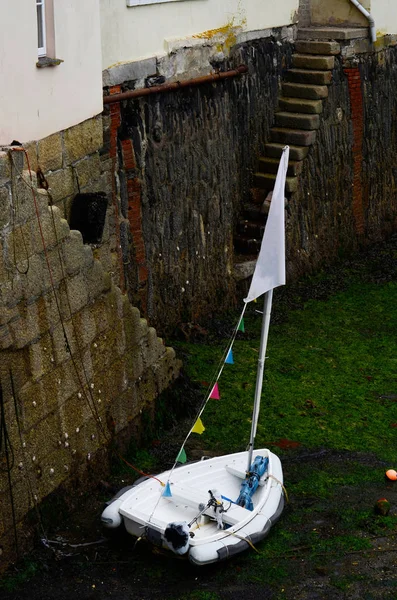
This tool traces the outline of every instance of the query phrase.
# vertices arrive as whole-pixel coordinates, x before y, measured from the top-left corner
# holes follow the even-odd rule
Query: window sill
[[[127,7],[133,7],[147,5],[164,3],[169,2],[180,1],[184,1],[182,0],[126,0]]]
[[[36,63],[36,67],[38,68],[42,68],[51,67],[59,65],[63,62],[64,62],[62,59],[52,58],[44,56],[43,57],[39,57],[37,62]]]

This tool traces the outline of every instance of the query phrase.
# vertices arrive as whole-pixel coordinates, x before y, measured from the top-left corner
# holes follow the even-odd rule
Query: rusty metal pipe
[[[214,82],[225,79],[238,76],[248,72],[248,68],[245,64],[228,71],[216,73],[183,81],[179,81],[141,89],[129,91],[117,94],[104,96],[103,99],[104,104],[110,104],[129,99],[142,97],[148,95],[166,92],[176,90],[187,87],[200,85],[205,83]]]

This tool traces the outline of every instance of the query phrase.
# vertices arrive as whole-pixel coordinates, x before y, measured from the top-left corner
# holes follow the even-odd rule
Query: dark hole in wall
[[[108,202],[105,192],[97,192],[95,193],[78,193],[74,198],[72,202],[70,218],[69,228],[79,230],[82,234],[84,243],[93,244],[100,243],[102,238]]]

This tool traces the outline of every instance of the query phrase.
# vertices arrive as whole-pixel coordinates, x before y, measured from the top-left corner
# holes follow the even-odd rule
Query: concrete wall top
[[[150,1],[155,3],[127,7],[127,0],[100,0],[101,10],[102,50],[103,70],[120,62],[127,62],[164,54],[168,46],[168,40],[195,36],[199,38],[212,37],[215,32],[224,32],[240,26],[244,32],[288,25],[295,22],[300,0],[284,0],[278,3],[271,0],[208,0]]]
[[[88,119],[102,111],[102,95],[99,0],[53,0],[54,12],[55,56],[64,61],[56,67],[37,68],[38,53],[36,5],[32,0],[4,3],[0,11],[0,76],[2,84],[0,88],[0,144],[8,144],[14,139],[23,143],[33,139],[39,139]]]

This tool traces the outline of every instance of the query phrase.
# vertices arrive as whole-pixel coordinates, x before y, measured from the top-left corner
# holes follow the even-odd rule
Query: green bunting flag
[[[183,464],[187,462],[187,458],[186,453],[184,449],[185,448],[182,448],[179,453],[175,461]]]
[[[242,318],[239,324],[237,331],[240,331],[244,333],[245,331],[244,323],[244,319]]]

